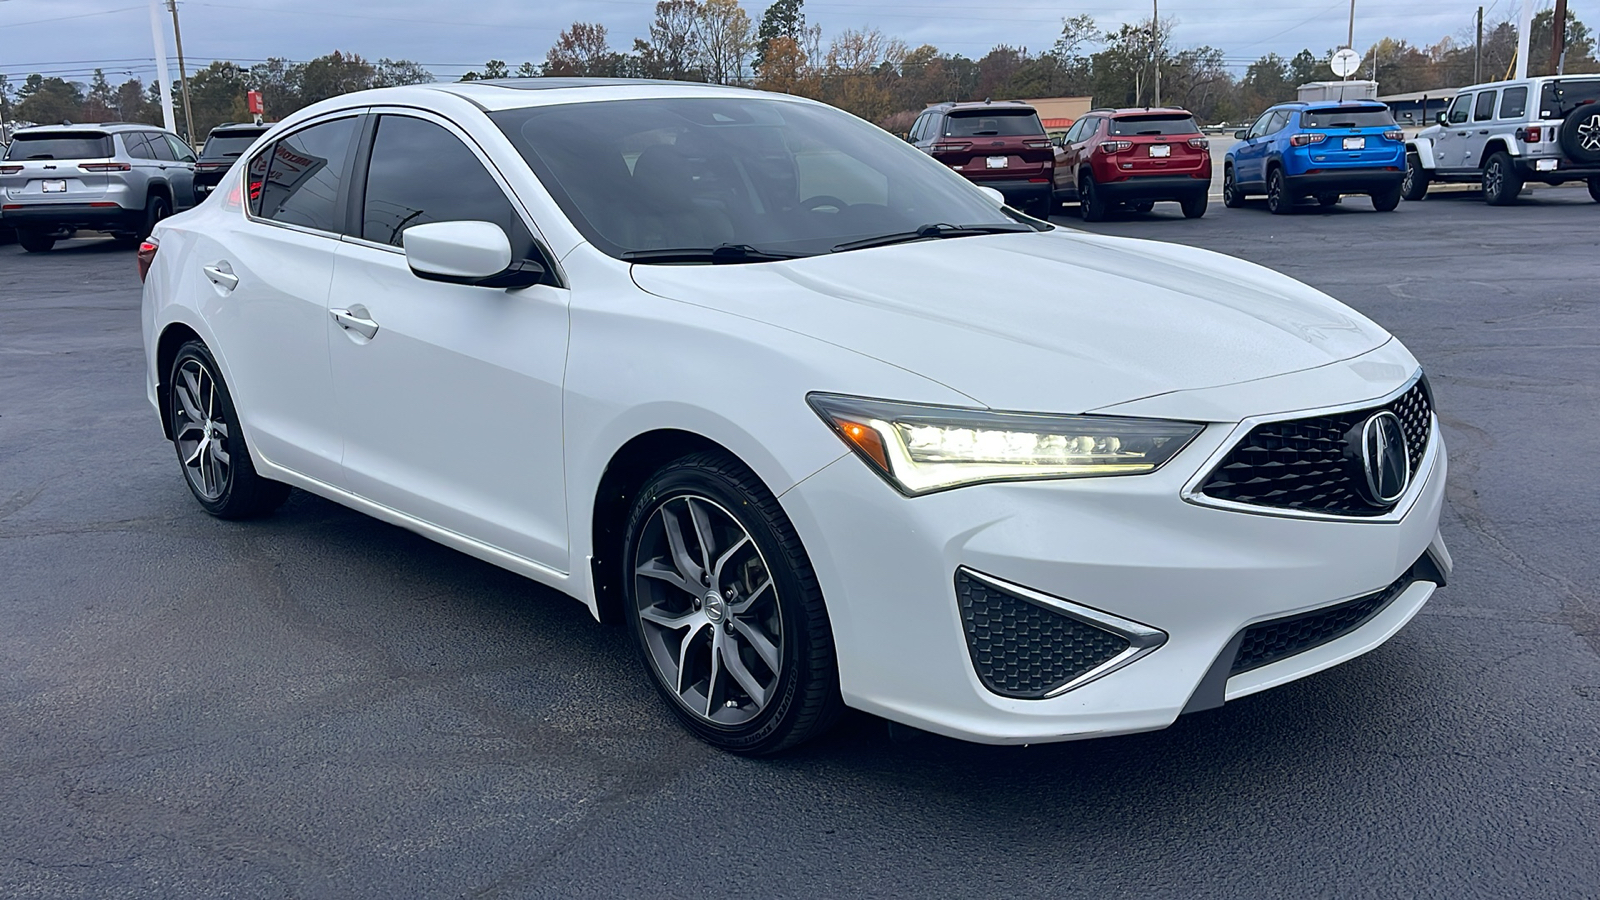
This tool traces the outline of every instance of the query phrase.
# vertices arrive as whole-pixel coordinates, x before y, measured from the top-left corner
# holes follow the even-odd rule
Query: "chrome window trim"
[[[1430,408],[1430,424],[1427,446],[1408,487],[1390,511],[1378,516],[1358,516],[1255,505],[1214,498],[1201,492],[1201,488],[1218,466],[1254,428],[1261,424],[1353,412],[1383,406],[1396,400],[1414,387],[1423,377],[1420,367],[1401,387],[1381,397],[1348,404],[1250,417],[1240,421],[1186,483],[1179,494],[1184,501],[1195,505],[1261,516],[1351,523],[1395,524],[1403,520],[1415,504],[1431,478],[1440,447],[1440,429],[1436,413]]]
[[[991,576],[965,566],[959,566],[958,572],[993,589],[1006,593],[1070,618],[1122,637],[1129,642],[1128,648],[1110,659],[1044,694],[1040,699],[1051,699],[1106,676],[1137,661],[1165,644],[1168,634],[1149,626]]]

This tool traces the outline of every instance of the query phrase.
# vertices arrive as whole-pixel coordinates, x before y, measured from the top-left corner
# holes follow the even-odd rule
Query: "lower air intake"
[[[1408,570],[1402,577],[1383,590],[1321,609],[1256,624],[1245,631],[1241,645],[1230,671],[1230,676],[1258,668],[1315,648],[1351,633],[1374,617],[1405,590],[1417,578],[1413,570]]]
[[[1041,699],[1129,651],[1130,639],[995,586],[984,578],[959,569],[955,579],[957,597],[971,658],[980,680],[992,693],[1022,699]]]

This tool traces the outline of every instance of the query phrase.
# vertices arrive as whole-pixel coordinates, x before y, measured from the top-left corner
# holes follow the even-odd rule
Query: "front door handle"
[[[330,313],[338,325],[344,330],[358,334],[367,339],[372,339],[379,330],[379,325],[369,317],[369,311],[363,306],[357,305],[347,309],[331,309]]]
[[[212,265],[203,266],[203,271],[208,279],[214,284],[228,291],[234,290],[238,285],[239,279],[233,272],[229,263],[224,260]]]

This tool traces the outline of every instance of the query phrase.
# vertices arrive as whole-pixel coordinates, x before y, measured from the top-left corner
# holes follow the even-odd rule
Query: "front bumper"
[[[828,600],[844,698],[853,707],[946,736],[997,744],[1045,742],[1145,731],[1167,727],[1180,715],[1293,680],[1352,658],[1384,642],[1417,613],[1437,585],[1414,579],[1356,629],[1308,650],[1243,672],[1229,673],[1228,647],[1250,626],[1338,604],[1386,589],[1426,557],[1446,571],[1449,565],[1438,530],[1447,462],[1436,420],[1428,453],[1398,519],[1385,522],[1292,518],[1202,506],[1182,499],[1183,488],[1231,438],[1233,425],[1213,424],[1162,470],[1145,476],[975,486],[909,499],[892,490],[854,456],[846,456],[784,494],[782,502],[799,529]],[[963,568],[1153,629],[1166,636],[1155,649],[1078,687],[1040,699],[1007,698],[984,685],[971,655],[953,576]]]
[[[128,210],[106,200],[100,203],[67,203],[5,204],[0,210],[0,223],[21,229],[35,229],[50,230],[64,228],[76,228],[113,231],[135,229],[143,220],[144,210]]]
[[[1324,169],[1318,172],[1296,175],[1286,175],[1285,180],[1290,191],[1296,194],[1340,193],[1363,194],[1382,193],[1398,189],[1404,177],[1403,166],[1399,168],[1381,167],[1341,169]]]

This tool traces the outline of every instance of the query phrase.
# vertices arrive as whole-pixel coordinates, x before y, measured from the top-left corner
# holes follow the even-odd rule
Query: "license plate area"
[[[1363,150],[1366,146],[1366,141],[1365,137],[1347,137],[1343,139],[1343,150]]]
[[[1540,159],[1535,162],[1536,171],[1555,171],[1558,167],[1558,160],[1553,158],[1548,159]]]
[[[67,188],[65,179],[46,179],[41,182],[41,190],[45,193],[62,193],[66,192]]]
[[[1171,156],[1171,146],[1166,144],[1154,144],[1149,147],[1148,154],[1150,158],[1165,158]]]
[[[1009,156],[990,156],[986,158],[986,167],[990,169],[1000,169],[1009,167]]]

